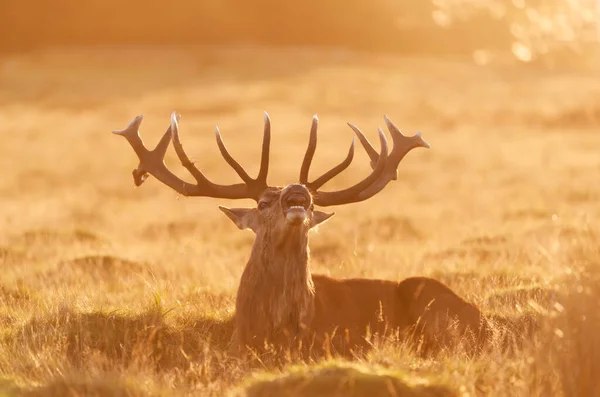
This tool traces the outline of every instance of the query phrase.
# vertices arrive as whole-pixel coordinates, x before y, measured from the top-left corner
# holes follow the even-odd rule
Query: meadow
[[[600,277],[600,80],[593,70],[549,70],[505,64],[481,66],[462,61],[305,49],[271,49],[258,47],[108,48],[40,51],[0,58],[0,359],[0,396],[285,396],[585,396],[600,395],[599,285]],[[353,135],[346,122],[354,122],[374,143],[385,114],[409,136],[420,130],[432,149],[415,149],[400,163],[398,179],[369,201],[335,208],[336,215],[311,236],[312,270],[338,277],[369,277],[399,280],[416,274],[438,278],[494,318],[511,320],[504,324],[533,324],[535,329],[510,349],[495,348],[475,358],[455,351],[430,359],[419,358],[402,345],[379,345],[367,356],[349,362],[334,358],[311,364],[293,363],[282,368],[248,366],[228,354],[236,289],[254,237],[250,231],[238,231],[216,206],[252,206],[253,202],[181,197],[152,178],[136,189],[130,175],[138,160],[123,138],[110,134],[143,112],[142,137],[152,147],[168,126],[171,111],[181,112],[180,128],[183,145],[201,170],[213,181],[233,184],[238,178],[219,155],[212,130],[217,123],[229,150],[253,176],[258,170],[264,110],[270,114],[273,130],[269,183],[280,186],[297,181],[313,113],[320,117],[319,143],[311,174],[317,175],[343,159]],[[367,157],[359,146],[352,166],[328,186],[341,187],[355,183],[370,171]],[[165,160],[171,169],[190,181],[171,148]]]

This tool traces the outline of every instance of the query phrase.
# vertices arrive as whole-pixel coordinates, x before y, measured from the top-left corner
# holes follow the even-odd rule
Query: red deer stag
[[[139,186],[150,174],[182,195],[232,199],[254,199],[258,205],[254,208],[220,208],[241,229],[251,229],[256,235],[249,260],[242,274],[236,301],[236,346],[242,354],[249,348],[260,351],[269,346],[294,350],[301,346],[318,354],[325,351],[346,354],[368,347],[372,343],[366,335],[410,337],[427,353],[467,340],[473,348],[479,345],[485,322],[479,310],[441,283],[433,279],[421,277],[408,278],[400,282],[370,279],[335,279],[322,275],[311,275],[308,241],[309,230],[333,216],[313,208],[360,202],[377,194],[392,180],[396,180],[398,164],[411,149],[430,146],[418,134],[407,138],[386,116],[385,121],[393,139],[393,148],[389,155],[385,133],[378,128],[381,148],[378,154],[358,128],[349,123],[371,158],[372,172],[360,182],[346,189],[327,192],[319,189],[350,165],[354,152],[354,139],[345,160],[312,182],[308,181],[309,169],[316,149],[318,118],[313,118],[308,147],[301,168],[298,184],[291,184],[285,187],[272,187],[267,184],[270,143],[270,121],[266,112],[260,169],[254,180],[228,152],[217,127],[216,138],[218,147],[225,160],[237,173],[244,183],[223,186],[209,181],[195,166],[184,151],[179,137],[178,116],[173,112],[170,126],[154,150],[150,151],[144,145],[139,134],[142,116],[136,117],[126,129],[114,132],[126,138],[139,158],[139,166],[133,171],[134,183]],[[179,160],[195,179],[195,184],[183,181],[166,167],[163,159],[171,139]]]

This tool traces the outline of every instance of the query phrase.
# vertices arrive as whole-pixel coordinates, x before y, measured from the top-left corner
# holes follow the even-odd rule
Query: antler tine
[[[199,184],[210,184],[211,182],[198,170],[194,164],[189,158],[185,152],[182,145],[179,137],[178,122],[181,116],[173,112],[171,116],[171,120],[170,129],[173,141],[173,146],[178,157],[181,163],[190,173]]]
[[[378,158],[377,164],[369,176],[368,176],[360,182],[353,186],[343,190],[330,192],[315,192],[314,201],[316,205],[323,206],[327,206],[357,202],[360,193],[377,181],[381,176],[386,166],[388,155],[388,147],[387,140],[383,131],[379,127],[378,131],[381,145],[381,151]]]
[[[128,125],[125,129],[119,130],[113,130],[112,133],[125,137],[130,144],[137,156],[141,159],[148,152],[139,134],[139,127],[143,119],[143,114],[142,114],[135,117]],[[141,168],[141,161],[137,168],[132,171],[135,186],[139,186],[148,178],[148,173]],[[170,134],[164,134],[170,137]]]
[[[215,126],[215,133],[218,147],[222,155],[226,161],[236,172],[245,183],[252,183],[253,179],[249,176],[242,166],[230,155],[225,146],[220,133],[218,126]]]
[[[261,164],[258,175],[256,179],[251,178],[241,165],[230,155],[223,141],[218,126],[215,127],[215,133],[218,147],[222,155],[226,161],[236,172],[246,184],[258,190],[263,190],[268,186],[266,181],[268,172],[270,149],[270,119],[266,111],[264,114],[264,122],[263,141],[261,155]]]
[[[361,130],[352,123],[348,122],[349,127],[353,130],[367,153],[370,159],[371,168],[375,168],[379,157],[379,155],[373,147],[366,137],[361,131]]]
[[[154,150],[150,151],[144,145],[139,132],[142,116],[138,116],[131,121],[126,129],[113,132],[126,138],[139,158],[140,162],[137,168],[133,172],[135,185],[139,186],[147,177],[149,173],[165,184],[184,196],[199,196],[234,199],[249,198],[257,200],[262,190],[257,183],[249,184],[219,185],[211,182],[196,168],[185,152],[179,138],[178,124],[179,116],[174,112],[171,116],[171,122],[169,127]],[[173,139],[173,145],[177,155],[182,164],[192,175],[196,180],[197,184],[191,184],[180,179],[167,168],[164,162],[164,156],[171,139]]]
[[[334,167],[318,178],[312,182],[307,185],[311,190],[316,191],[328,182],[347,168],[351,163],[353,159],[355,146],[355,138],[353,137],[348,153],[345,159],[341,163]]]
[[[346,157],[343,161],[312,182],[308,182],[308,173],[316,150],[317,140],[318,119],[317,115],[314,114],[311,126],[309,142],[303,161],[301,168],[299,182],[305,185],[311,190],[315,191],[344,170],[351,164],[354,154],[355,140],[353,139],[350,148]]]
[[[144,118],[143,113],[133,118],[125,129],[119,130],[113,130],[112,133],[125,137],[128,141],[137,155],[139,156],[147,151],[139,134],[139,127]]]
[[[267,178],[269,166],[270,151],[271,131],[271,123],[270,118],[267,112],[265,110],[264,115],[264,122],[263,139],[261,155],[261,163],[258,175],[256,179],[256,182],[267,187]]]
[[[301,184],[308,185],[308,175],[311,163],[316,149],[317,141],[318,118],[316,114],[314,114],[312,120],[308,146],[302,163],[300,172],[299,181]]]

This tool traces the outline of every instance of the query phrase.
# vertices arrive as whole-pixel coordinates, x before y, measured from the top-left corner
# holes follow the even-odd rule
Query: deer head
[[[220,210],[224,212],[235,224],[240,229],[251,229],[262,240],[267,238],[266,234],[279,237],[278,239],[287,239],[288,233],[296,230],[305,232],[330,218],[333,214],[315,210],[312,196],[307,188],[301,184],[291,184],[283,188],[268,188],[259,197],[257,206],[253,208],[230,208],[219,206]]]

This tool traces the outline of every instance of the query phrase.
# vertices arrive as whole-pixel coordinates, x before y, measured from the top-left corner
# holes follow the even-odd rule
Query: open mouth
[[[310,204],[310,199],[305,194],[301,193],[291,193],[285,197],[282,204],[283,210],[285,216],[287,221],[297,223],[304,222],[307,216],[307,211]]]

